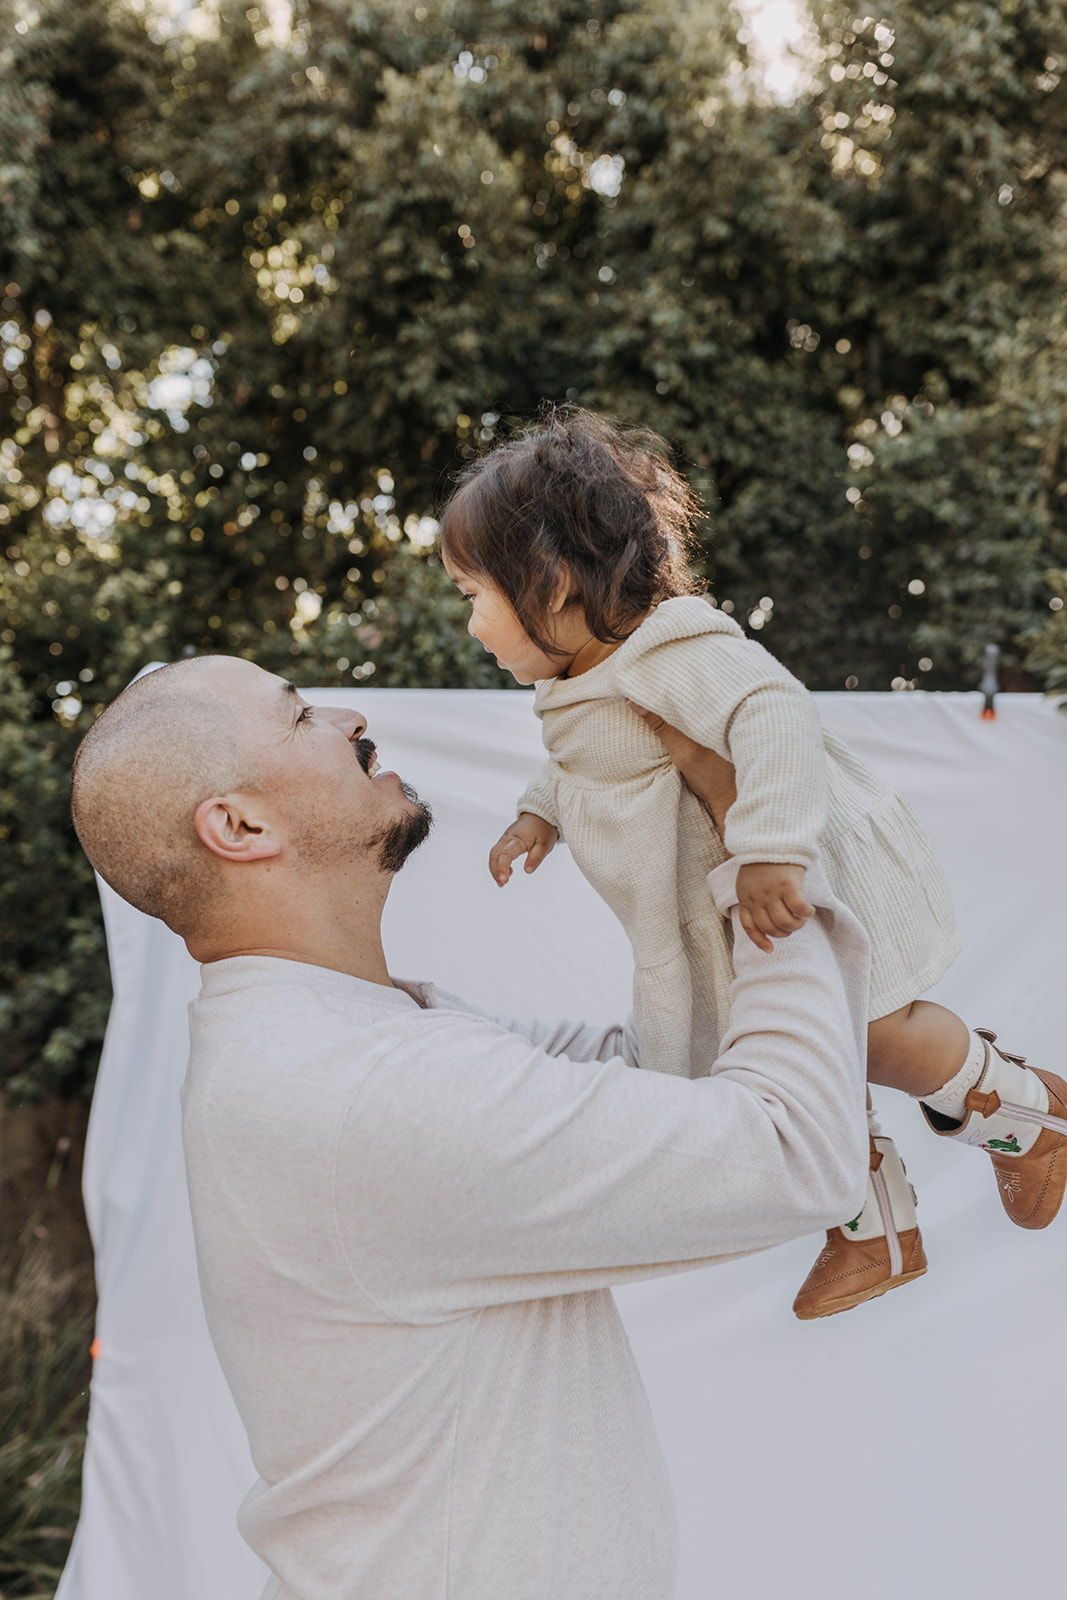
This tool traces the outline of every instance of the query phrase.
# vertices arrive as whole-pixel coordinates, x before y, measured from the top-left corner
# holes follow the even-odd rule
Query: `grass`
[[[92,1276],[87,1265],[57,1272],[49,1233],[40,1220],[58,1184],[71,1142],[60,1138],[39,1202],[20,1232],[10,1259],[0,1270],[0,1600],[52,1600],[78,1519],[86,1429],[94,1307]]]

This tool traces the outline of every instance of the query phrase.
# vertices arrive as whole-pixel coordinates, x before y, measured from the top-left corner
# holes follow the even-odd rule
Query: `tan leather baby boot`
[[[826,1243],[794,1301],[793,1309],[798,1319],[811,1320],[847,1310],[926,1273],[927,1263],[915,1211],[915,1197],[893,1141],[882,1134],[870,1138],[870,1165],[866,1200],[860,1213],[850,1221],[827,1231]]]
[[[996,1033],[980,1028],[973,1030],[986,1042],[986,1062],[981,1078],[966,1096],[966,1117],[960,1123],[919,1102],[928,1124],[937,1135],[981,1148],[990,1154],[1002,1203],[1007,1215],[1020,1227],[1039,1230],[1049,1225],[1059,1211],[1067,1184],[1067,1084],[1060,1076],[1028,1066],[1024,1057],[1009,1054],[995,1046]]]

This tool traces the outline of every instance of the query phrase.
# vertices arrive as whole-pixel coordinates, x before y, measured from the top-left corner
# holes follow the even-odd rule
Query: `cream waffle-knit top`
[[[803,685],[729,617],[700,597],[678,597],[661,603],[612,655],[580,676],[541,681],[534,699],[550,760],[517,806],[557,827],[584,875],[620,919],[630,938],[635,962],[634,1003],[644,1065],[696,1077],[710,1071],[728,1012],[733,963],[729,927],[714,909],[706,885],[706,875],[730,853],[737,861],[812,864],[821,850],[832,890],[859,916],[872,942],[872,1018],[907,1004],[939,977],[959,950],[947,891],[931,846],[911,809],[859,761],[845,745],[821,729],[814,701]],[[738,796],[721,839],[703,805],[688,791],[656,736],[629,707],[627,698],[656,713],[735,765]]]

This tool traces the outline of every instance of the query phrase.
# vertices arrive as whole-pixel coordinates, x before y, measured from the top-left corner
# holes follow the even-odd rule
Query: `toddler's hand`
[[[749,863],[738,868],[737,889],[741,924],[749,938],[758,948],[767,953],[773,952],[772,938],[785,937],[802,927],[816,912],[802,891],[806,868],[795,864]]]
[[[513,862],[522,855],[526,855],[525,873],[533,873],[554,846],[558,837],[558,831],[542,818],[530,813],[522,813],[494,845],[489,855],[489,868],[494,879],[501,887],[511,879]]]

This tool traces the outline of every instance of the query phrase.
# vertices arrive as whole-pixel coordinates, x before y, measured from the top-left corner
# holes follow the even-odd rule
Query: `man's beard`
[[[420,799],[415,791],[409,784],[402,782],[401,787],[405,798],[417,808],[391,823],[370,841],[370,849],[378,849],[378,861],[382,871],[391,874],[397,873],[414,850],[426,840],[434,821],[429,805]]]
[[[413,851],[427,838],[433,823],[432,811],[427,803],[421,800],[410,785],[401,780],[401,788],[405,798],[415,806],[416,810],[390,824],[369,842],[369,849],[379,851],[379,865],[384,872],[394,874],[399,871]],[[369,773],[376,756],[376,747],[373,741],[364,737],[354,741],[356,757],[364,772]]]

